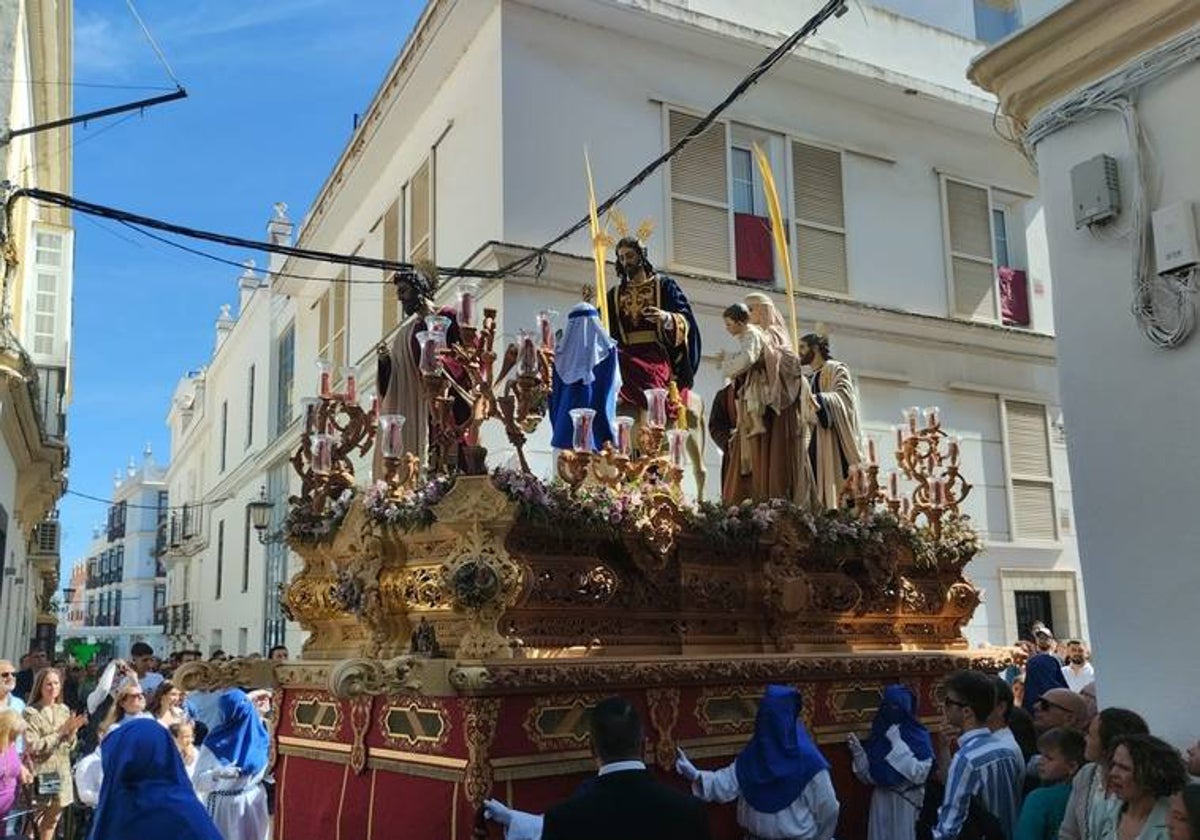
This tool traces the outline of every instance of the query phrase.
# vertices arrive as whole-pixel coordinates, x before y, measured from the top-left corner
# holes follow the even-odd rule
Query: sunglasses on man
[[[1070,714],[1074,712],[1071,709],[1043,698],[1040,698],[1033,703],[1036,710],[1046,711],[1052,708]]]

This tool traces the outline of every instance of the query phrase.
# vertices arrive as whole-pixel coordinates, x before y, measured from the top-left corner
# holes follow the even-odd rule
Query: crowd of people
[[[1200,840],[1200,784],[1188,779],[1200,773],[1200,742],[1183,753],[1153,734],[1136,710],[1097,707],[1092,670],[1084,644],[1074,640],[1059,645],[1047,627],[1037,626],[1034,640],[1017,658],[1028,657],[1000,675],[971,670],[951,674],[942,684],[943,720],[936,738],[918,718],[916,697],[906,685],[887,686],[866,739],[850,734],[847,742],[856,779],[872,788],[868,819],[868,840]],[[645,767],[642,727],[634,705],[619,696],[600,701],[590,715],[591,746],[600,770],[568,799],[540,815],[516,810],[495,799],[485,802],[484,816],[504,826],[506,840],[586,840],[594,838],[706,840],[712,834],[700,802],[736,802],[736,820],[748,840],[833,840],[841,808],[827,761],[803,725],[799,691],[789,686],[769,686],[760,702],[753,736],[729,766],[702,770],[680,749],[675,769],[690,788],[690,794],[654,780]]]
[[[148,644],[134,643],[128,659],[113,658],[103,668],[61,661],[50,663],[44,651],[35,648],[22,658],[19,669],[0,659],[0,837],[36,840],[107,840],[137,836],[170,837],[180,840],[268,840],[273,782],[267,775],[269,737],[265,722],[271,711],[270,692],[237,689],[185,692],[171,680],[176,667],[201,658],[200,651],[181,651],[160,662]],[[271,650],[270,659],[287,660],[287,649],[280,645]],[[227,658],[218,650],[209,659]]]

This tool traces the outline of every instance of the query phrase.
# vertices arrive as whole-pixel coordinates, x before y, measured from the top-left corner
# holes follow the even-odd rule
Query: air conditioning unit
[[[60,548],[60,523],[55,520],[48,520],[38,524],[35,528],[31,547],[31,553],[41,555],[49,555],[58,556]]]

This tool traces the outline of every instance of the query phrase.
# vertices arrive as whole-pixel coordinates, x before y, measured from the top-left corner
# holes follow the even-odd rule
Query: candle
[[[460,286],[458,292],[458,322],[460,327],[473,327],[477,326],[475,319],[479,286],[474,281],[465,281]]]
[[[621,416],[616,419],[617,427],[617,450],[619,454],[626,456],[632,456],[632,429],[634,422],[634,418]]]
[[[373,394],[371,398],[370,407],[370,413],[377,416],[379,408],[379,400],[377,394]]]
[[[557,312],[552,310],[544,310],[539,313],[537,318],[538,330],[540,335],[541,347],[546,350],[551,351],[555,350],[555,345],[554,322]]]
[[[868,471],[864,469],[858,472],[859,490],[861,495],[867,495],[870,490],[870,479]]]
[[[937,428],[939,425],[939,408],[936,406],[930,406],[925,411],[926,422],[930,428]]]
[[[908,497],[901,498],[901,514],[906,518],[910,516],[912,508],[911,501]]]
[[[319,431],[323,432],[323,429],[318,429],[320,400],[313,398],[307,398],[302,401],[302,409],[304,420],[304,428],[306,434],[312,434]]]
[[[960,454],[961,440],[958,436],[954,436],[949,443],[949,454],[950,464],[953,466],[958,466],[959,458]]]
[[[898,485],[899,477],[897,471],[893,470],[889,472],[889,498],[894,499],[898,498]]]
[[[896,445],[898,451],[904,449],[905,437],[905,428],[902,424],[895,427],[896,437]]]
[[[868,464],[874,465],[877,463],[876,456],[876,448],[873,438],[868,437],[866,441],[867,457]]]
[[[667,390],[662,388],[644,389],[644,395],[647,402],[647,426],[651,428],[664,428],[666,424],[666,412]]]
[[[915,435],[918,429],[917,422],[919,409],[914,406],[907,409],[905,413],[910,433],[911,434]]]
[[[531,332],[522,329],[519,333],[518,354],[518,374],[525,376],[536,376],[538,372],[538,362],[537,351]]]
[[[671,464],[673,468],[682,470],[685,466],[686,462],[686,446],[687,434],[686,430],[676,429],[672,429],[667,432],[668,444],[668,450]]]
[[[449,317],[441,315],[428,315],[425,317],[426,331],[433,333],[446,333],[451,321]]]
[[[398,458],[402,456],[404,451],[402,432],[406,417],[399,414],[386,414],[379,417],[378,426],[383,458]]]
[[[596,413],[594,409],[588,408],[576,408],[569,411],[573,426],[573,449],[578,452],[590,452],[594,450],[593,427],[594,418]]]
[[[420,349],[419,368],[422,374],[428,375],[437,373],[441,368],[441,360],[438,352],[441,346],[444,346],[445,334],[427,331],[422,331],[416,334]]]
[[[319,374],[319,396],[324,399],[332,398],[332,367],[331,363],[324,359],[319,359],[317,363]]]
[[[312,440],[312,466],[313,472],[319,475],[327,475],[332,471],[334,438],[331,434],[318,434]]]
[[[343,376],[345,384],[345,391],[344,398],[346,403],[355,403],[357,400],[357,375],[354,367],[343,368]]]
[[[944,504],[945,496],[945,487],[942,480],[936,477],[933,481],[933,502],[935,506],[941,506]]]

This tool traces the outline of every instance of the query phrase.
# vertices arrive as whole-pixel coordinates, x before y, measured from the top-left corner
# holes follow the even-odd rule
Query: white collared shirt
[[[1062,669],[1062,673],[1070,690],[1078,693],[1081,689],[1095,680],[1095,674],[1094,667],[1089,663],[1085,662],[1081,669],[1077,673],[1070,664],[1066,665]]]
[[[644,762],[637,760],[626,760],[613,762],[603,765],[599,769],[597,775],[604,776],[612,773],[633,770],[646,770]]]

